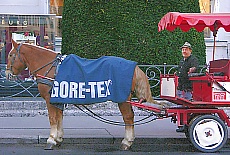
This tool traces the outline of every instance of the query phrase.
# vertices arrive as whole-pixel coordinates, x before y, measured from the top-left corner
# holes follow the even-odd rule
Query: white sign
[[[230,94],[227,92],[228,90],[229,92],[230,90],[230,82],[217,82],[222,86],[223,86],[227,91],[226,91],[222,90],[218,84],[214,83],[213,82],[212,93],[212,101],[219,101],[221,102],[230,101]]]

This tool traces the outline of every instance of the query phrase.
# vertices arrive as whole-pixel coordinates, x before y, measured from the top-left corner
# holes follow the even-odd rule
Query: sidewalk
[[[64,116],[64,120],[63,124],[64,128],[64,143],[113,143],[117,140],[121,140],[124,136],[124,126],[117,126],[104,123],[87,116]],[[38,116],[34,117],[0,117],[0,143],[40,143],[38,144],[45,143],[49,135],[49,124],[48,117],[42,116]],[[159,139],[181,139],[185,139],[184,133],[178,133],[175,131],[177,127],[176,124],[171,123],[169,119],[160,119],[146,124],[140,125],[135,126],[135,131],[136,139],[140,139],[138,141],[146,140]],[[117,121],[122,121],[122,116],[105,116],[106,119]],[[136,116],[134,120],[139,120],[145,116]]]
[[[45,144],[47,139],[49,136],[50,128],[46,106],[43,100],[34,100],[28,99],[28,101],[23,100],[1,101],[0,108],[0,143],[24,143]],[[64,118],[63,122],[64,132],[64,143],[70,143],[68,144],[78,143],[82,144],[83,143],[89,144],[90,143],[120,143],[125,134],[124,126],[117,126],[104,123],[87,116],[79,110],[70,105],[64,110]],[[177,124],[172,123],[169,117],[168,118],[155,120],[146,124],[135,126],[135,135],[136,139],[135,142],[140,143],[157,143],[160,141],[164,143],[173,141],[175,139],[177,143],[188,143],[184,133],[176,133]],[[117,104],[108,102],[94,105],[89,105],[88,108],[92,110],[97,114],[109,120],[123,122],[122,117],[119,112]],[[133,106],[135,114],[135,122],[149,115],[149,113],[141,110]],[[230,109],[226,107],[226,112],[230,114]],[[229,136],[230,134],[230,128],[228,128]],[[154,118],[152,116],[149,120]]]

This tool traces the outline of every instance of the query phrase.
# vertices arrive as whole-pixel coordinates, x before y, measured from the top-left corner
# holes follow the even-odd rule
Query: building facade
[[[7,63],[6,57],[11,49],[12,48],[11,41],[13,39],[17,42],[27,42],[31,44],[37,45],[60,52],[60,45],[55,47],[55,41],[61,37],[60,29],[61,17],[62,12],[63,0],[10,0],[6,1],[0,1],[0,55],[1,55],[0,59],[0,63],[3,64]]]
[[[217,33],[216,41],[215,54],[215,59],[229,59],[230,57],[230,32],[226,32],[223,28],[220,28]],[[202,14],[203,13],[230,13],[230,1],[228,0],[199,0],[200,2],[200,6]],[[206,62],[208,65],[210,60],[211,61],[212,60],[214,40],[213,34],[208,28],[204,30],[205,34],[206,52]]]
[[[9,0],[5,1],[0,1],[0,56],[0,64],[6,63],[6,56],[11,48],[11,39],[14,39],[19,42],[23,41],[49,48],[59,52],[61,51],[61,24],[63,8],[63,4],[64,0]],[[216,48],[215,59],[220,59],[224,58],[229,59],[230,55],[230,33],[225,32],[223,29],[219,29],[217,34],[216,43]],[[230,0],[199,0],[202,13],[229,12],[230,12]],[[206,53],[206,63],[208,64],[212,58],[213,44],[213,35],[208,28],[205,31]]]

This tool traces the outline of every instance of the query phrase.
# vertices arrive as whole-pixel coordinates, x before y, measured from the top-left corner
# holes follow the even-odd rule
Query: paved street
[[[158,144],[154,143],[145,144],[143,143],[135,143],[130,151],[120,151],[119,148],[119,143],[109,144],[96,144],[98,143],[90,144],[64,144],[60,147],[55,149],[56,150],[43,150],[44,144],[1,144],[0,147],[0,154],[3,155],[81,155],[85,154],[90,155],[126,155],[160,155],[185,155],[183,154],[190,155],[210,155],[210,153],[202,153],[194,149],[191,144],[182,139],[178,139],[177,141],[172,141],[170,142],[166,140],[161,141],[160,140]],[[215,153],[212,153],[212,155],[216,155],[218,154],[225,155],[229,155],[230,153],[230,146],[228,145],[227,145],[219,151]]]
[[[65,131],[64,141],[61,147],[51,151],[47,151],[43,150],[49,133],[49,126],[48,117],[44,116],[38,116],[34,117],[1,117],[0,122],[0,155],[38,155],[49,155],[59,155],[64,154],[68,155],[77,154],[136,154],[186,154],[201,154],[201,152],[197,151],[184,136],[184,133],[177,133],[175,130],[177,126],[170,121],[170,119],[164,119],[156,120],[147,124],[141,125],[135,127],[136,138],[131,151],[124,152],[119,150],[121,140],[124,134],[124,127],[111,125],[100,122],[88,116],[68,116],[64,117],[64,133]],[[228,140],[227,144],[217,153],[226,154],[230,154],[230,144]],[[104,118],[116,121],[122,121],[122,116],[107,116]],[[145,116],[138,116],[134,119],[139,120]]]
[[[0,143],[6,142],[19,139],[33,143],[44,143],[47,138],[49,134],[49,124],[48,117],[44,116],[38,116],[36,117],[1,117],[0,122],[1,126],[0,127]],[[104,123],[87,116],[65,116],[63,124],[65,133],[64,137],[66,142],[70,139],[85,138],[107,138],[111,139],[118,138],[122,138],[124,135],[124,126],[117,126]],[[185,138],[184,133],[176,133],[175,129],[177,128],[176,124],[171,123],[170,118],[166,119],[160,119],[146,124],[140,125],[135,126],[135,130],[136,138]],[[122,122],[122,116],[104,116],[105,118],[110,120]],[[136,121],[141,119],[146,116],[136,116],[135,119]]]

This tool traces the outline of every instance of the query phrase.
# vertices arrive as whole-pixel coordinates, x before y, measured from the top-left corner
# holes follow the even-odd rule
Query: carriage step
[[[176,132],[180,132],[184,133],[186,131],[186,127],[188,127],[184,125],[182,126],[177,128],[176,131]]]

